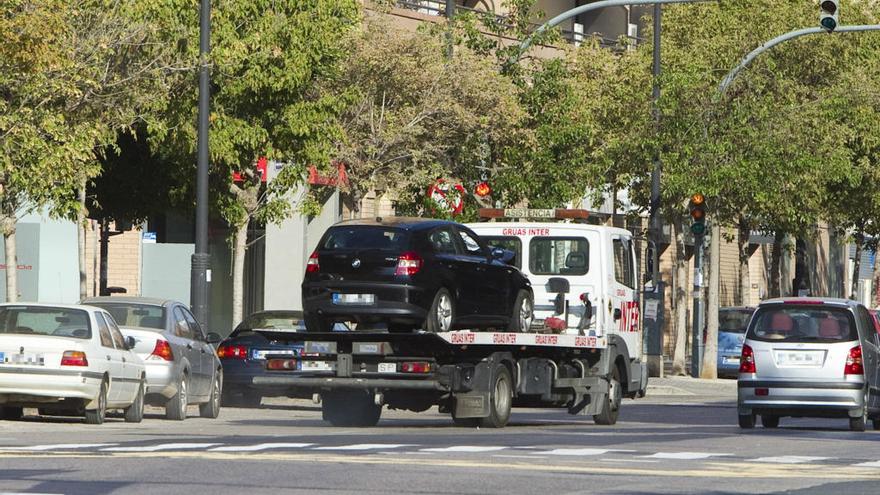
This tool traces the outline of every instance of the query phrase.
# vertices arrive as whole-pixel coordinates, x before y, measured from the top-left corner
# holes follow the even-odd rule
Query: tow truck
[[[560,407],[572,414],[591,415],[597,424],[615,425],[623,397],[643,397],[647,386],[647,369],[641,358],[641,329],[636,274],[636,262],[631,233],[625,229],[582,223],[489,222],[469,225],[481,237],[506,249],[519,245],[516,261],[535,287],[535,323],[528,331],[519,333],[463,330],[432,333],[421,330],[406,334],[364,330],[337,332],[283,332],[270,329],[257,330],[271,341],[304,344],[301,356],[267,356],[266,368],[277,373],[253,378],[255,386],[286,387],[300,394],[309,393],[322,404],[323,419],[336,426],[373,426],[379,421],[383,407],[421,412],[438,405],[440,412],[450,413],[455,425],[500,428],[507,424],[513,407]],[[586,218],[582,210],[521,210],[486,212],[487,216]]]

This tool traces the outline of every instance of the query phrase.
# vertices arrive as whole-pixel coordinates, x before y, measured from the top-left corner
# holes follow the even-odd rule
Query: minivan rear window
[[[775,305],[759,309],[752,322],[748,332],[747,338],[760,341],[777,342],[842,342],[858,340],[858,336],[853,315],[847,309],[826,306],[808,305],[801,306],[793,305]]]
[[[326,251],[339,250],[360,250],[371,249],[376,250],[399,251],[406,249],[410,235],[405,230],[378,226],[361,226],[334,227],[328,231],[321,245],[321,249]]]

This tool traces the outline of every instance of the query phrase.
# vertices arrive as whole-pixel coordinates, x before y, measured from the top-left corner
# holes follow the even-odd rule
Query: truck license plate
[[[396,363],[378,363],[378,373],[393,373],[397,372],[397,368]]]
[[[306,371],[331,371],[335,369],[335,364],[337,363],[322,361],[305,361],[305,360],[301,362],[301,370]]]
[[[375,304],[375,294],[350,294],[332,293],[332,300],[333,304],[342,305],[371,305]]]

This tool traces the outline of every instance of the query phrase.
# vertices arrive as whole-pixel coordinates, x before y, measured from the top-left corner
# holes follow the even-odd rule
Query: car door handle
[[[204,354],[206,353],[206,350],[203,348],[201,348],[200,351],[203,355]]]
[[[109,362],[111,360],[111,356],[109,354],[108,356],[107,354],[106,358]]]
[[[126,361],[126,360],[123,356],[122,361],[124,364]]]
[[[187,349],[192,350],[193,348],[193,347],[191,343],[187,343],[186,345]]]

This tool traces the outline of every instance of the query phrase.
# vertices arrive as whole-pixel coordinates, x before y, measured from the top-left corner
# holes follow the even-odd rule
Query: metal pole
[[[659,281],[659,261],[658,248],[661,235],[659,217],[661,176],[661,161],[659,153],[654,158],[654,165],[651,178],[651,190],[649,228],[649,238],[654,244],[651,263],[652,269],[651,278],[652,284],[655,288]],[[661,116],[659,106],[660,91],[659,80],[661,73],[661,4],[655,4],[653,10],[653,85],[652,92],[655,127],[655,133],[659,133]]]
[[[704,234],[699,234],[694,236],[694,268],[693,303],[693,318],[692,341],[691,364],[691,376],[695,378],[700,378],[703,349],[702,329],[703,327],[703,299],[702,295],[703,287],[703,254]]]
[[[715,1],[717,0],[602,0],[597,2],[586,4],[564,12],[551,19],[540,26],[529,36],[521,42],[519,51],[510,62],[516,62],[519,58],[530,46],[534,37],[555,26],[571,18],[584,13],[608,7],[640,5],[651,5],[681,3],[697,3]]]
[[[727,89],[739,73],[749,65],[759,55],[779,44],[806,35],[821,33],[827,33],[826,29],[819,27],[813,27],[796,30],[783,34],[766,42],[748,54],[728,73],[719,85],[715,95],[716,100],[723,96]],[[838,26],[831,34],[842,32],[852,32],[875,31],[880,30],[880,25],[854,25],[850,26]]]
[[[445,34],[446,40],[446,57],[451,60],[454,48],[453,43],[452,22],[455,15],[455,0],[446,0],[445,7],[445,15],[447,23],[447,30]]]
[[[208,57],[210,50],[210,0],[201,0],[200,9],[200,61],[199,84],[196,201],[196,218],[195,249],[191,259],[191,305],[195,316],[201,325],[208,326],[208,287],[210,268],[210,256],[208,252],[208,208],[209,194],[208,190],[209,158],[208,137],[210,97]]]

